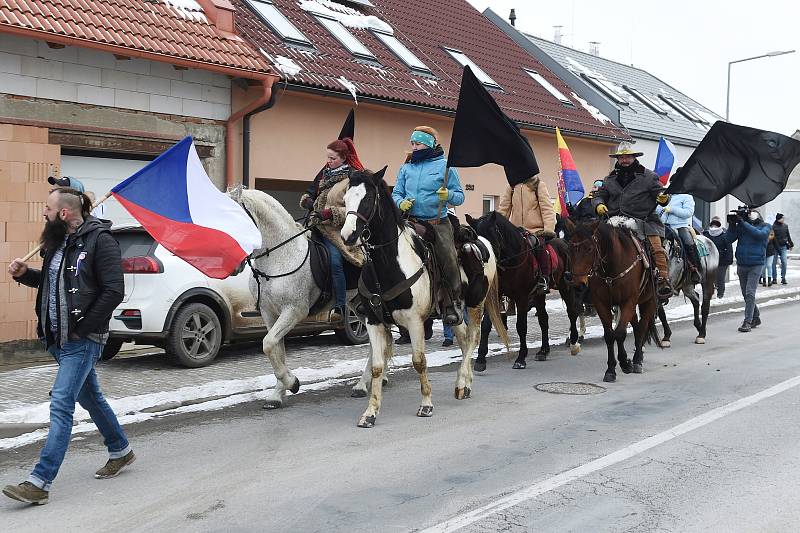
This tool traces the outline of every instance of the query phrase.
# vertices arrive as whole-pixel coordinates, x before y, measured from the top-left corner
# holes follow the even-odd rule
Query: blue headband
[[[410,140],[427,146],[430,148],[434,148],[436,145],[436,140],[434,136],[422,131],[416,130],[412,134]]]

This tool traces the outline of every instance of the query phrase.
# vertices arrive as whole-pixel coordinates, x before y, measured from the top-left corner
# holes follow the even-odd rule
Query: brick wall
[[[22,257],[36,245],[43,225],[42,211],[50,186],[46,181],[48,176],[58,172],[60,160],[60,146],[48,144],[48,129],[0,123],[0,342],[36,338],[36,322],[34,310],[35,290],[17,284],[7,273],[8,263],[16,257]],[[30,265],[40,267],[40,261],[30,261]]]

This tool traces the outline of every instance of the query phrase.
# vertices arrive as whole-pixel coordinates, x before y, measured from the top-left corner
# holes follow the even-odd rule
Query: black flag
[[[350,138],[352,141],[354,138],[354,130],[355,126],[354,115],[354,109],[351,109],[340,131],[338,139],[341,140],[345,138]],[[325,169],[324,166],[318,173],[315,177],[316,181],[320,177]]]
[[[800,161],[800,141],[781,134],[718,121],[712,127],[681,169],[672,176],[667,193],[688,193],[709,202],[715,202],[729,193],[750,206],[761,206],[774,199],[785,188],[790,172]]]
[[[509,185],[514,186],[539,173],[539,168],[529,142],[521,133],[516,123],[504,114],[495,101],[469,68],[465,65],[463,73],[448,160],[448,167],[477,167],[489,163],[495,163],[503,166]]]

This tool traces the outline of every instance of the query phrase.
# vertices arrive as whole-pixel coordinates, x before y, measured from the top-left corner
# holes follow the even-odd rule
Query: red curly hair
[[[340,140],[336,140],[330,143],[327,147],[327,149],[334,151],[352,168],[356,170],[364,170],[364,166],[360,160],[356,151],[355,147],[351,138],[345,138]]]

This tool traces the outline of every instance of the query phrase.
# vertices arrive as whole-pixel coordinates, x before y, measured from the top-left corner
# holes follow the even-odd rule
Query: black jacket
[[[620,182],[622,169],[619,165],[604,179],[604,185],[595,192],[591,205],[596,209],[598,205],[605,204],[609,211],[609,216],[622,215],[645,221],[645,234],[665,236],[663,223],[654,212],[657,205],[656,197],[665,189],[654,172],[644,168],[637,160],[631,167],[634,173],[631,181],[624,185]]]
[[[728,266],[733,264],[734,256],[734,251],[727,231],[723,230],[719,235],[713,236],[707,229],[703,234],[713,242],[718,250],[719,254],[719,264],[723,266]]]
[[[772,228],[775,234],[775,243],[776,247],[787,247],[793,248],[794,246],[789,231],[788,225],[786,223],[782,223],[774,222]]]
[[[89,215],[75,233],[70,235],[65,247],[57,283],[57,314],[59,323],[54,337],[51,331],[48,309],[48,270],[54,253],[45,253],[42,270],[29,268],[24,274],[15,280],[25,285],[37,288],[36,311],[38,319],[37,331],[48,347],[52,345],[63,346],[70,334],[104,343],[108,330],[108,323],[113,311],[124,298],[124,280],[121,264],[120,246],[110,232],[110,223]]]
[[[594,195],[596,193],[590,192],[587,196],[580,200],[572,209],[570,214],[570,218],[577,223],[591,221],[597,219],[595,208],[592,204]]]

